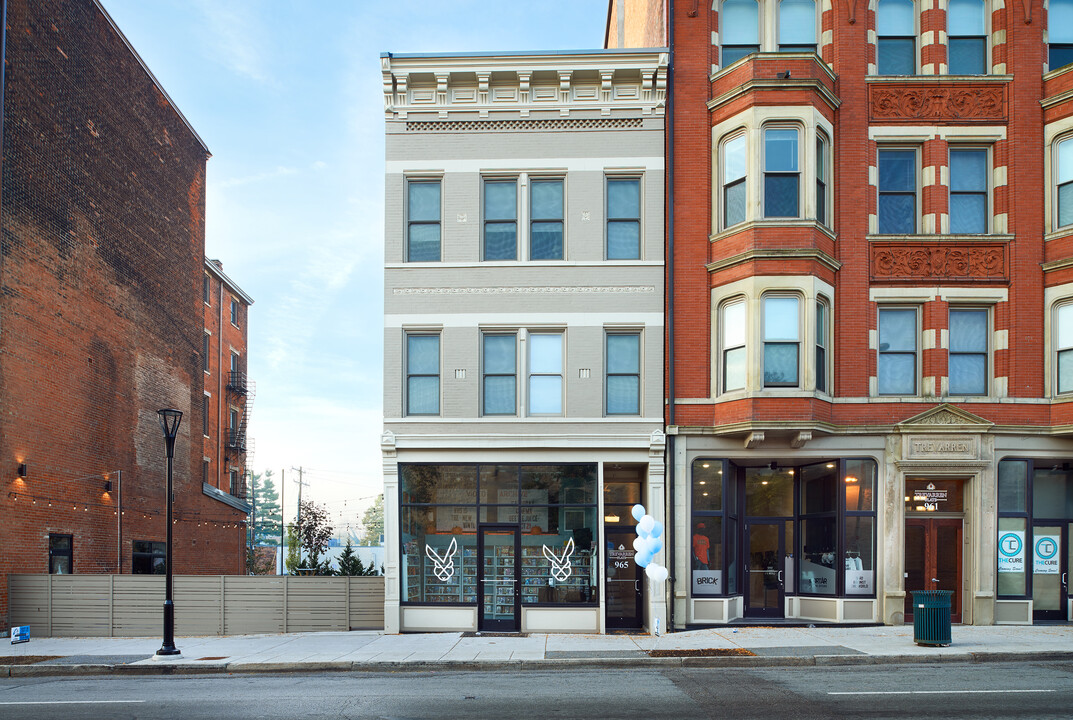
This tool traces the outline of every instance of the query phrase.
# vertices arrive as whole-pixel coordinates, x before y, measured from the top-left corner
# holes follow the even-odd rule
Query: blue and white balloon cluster
[[[635,562],[641,567],[645,568],[646,575],[653,581],[657,583],[665,581],[668,577],[669,573],[667,568],[653,562],[653,558],[663,547],[662,535],[664,530],[663,524],[647,514],[644,505],[637,504],[632,507],[631,515],[637,521],[636,530],[638,536],[634,539],[633,544],[635,551]]]

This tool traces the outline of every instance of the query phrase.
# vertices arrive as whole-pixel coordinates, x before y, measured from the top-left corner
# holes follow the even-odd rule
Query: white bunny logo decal
[[[457,543],[455,538],[452,538],[451,542],[442,556],[433,548],[426,544],[426,556],[434,562],[434,572],[437,578],[442,582],[447,582],[452,578],[455,572],[454,560],[454,556],[457,550]]]
[[[543,555],[551,562],[551,573],[554,579],[561,582],[570,577],[572,570],[570,559],[573,553],[575,548],[573,539],[571,538],[567,542],[561,556],[557,556],[547,545],[543,545]]]

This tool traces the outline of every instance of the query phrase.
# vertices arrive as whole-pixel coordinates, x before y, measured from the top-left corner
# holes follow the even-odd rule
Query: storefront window
[[[874,518],[847,516],[845,520],[845,551],[844,555],[845,573],[845,595],[872,595],[874,591],[874,571],[873,540],[875,531]]]
[[[480,525],[514,526],[521,549],[517,570],[523,603],[598,603],[598,565],[595,540],[599,526],[595,498],[597,479],[596,465],[400,465],[401,506],[400,517],[402,552],[402,598],[404,602],[477,604],[480,575],[477,530]],[[512,560],[509,574],[516,568]]]
[[[1024,596],[1026,592],[1026,517],[999,517],[998,522],[998,595],[1003,596]]]
[[[1050,468],[1037,466],[1033,474],[1032,492],[1033,502],[1033,516],[1037,518],[1060,519],[1073,519],[1073,474],[1067,462]]]
[[[793,516],[794,512],[793,490],[794,486],[794,470],[790,468],[746,468],[745,490],[746,494],[746,515],[752,517],[778,517]]]
[[[846,470],[843,484],[845,491],[846,508],[847,513],[862,512],[871,512],[875,511],[874,500],[874,491],[876,483],[877,465],[872,459],[852,459],[845,461]]]
[[[999,463],[998,478],[999,512],[1027,512],[1027,461],[1003,461]]]
[[[801,593],[811,594],[832,595],[836,594],[836,578],[835,573],[837,553],[836,517],[808,518],[801,520],[802,557],[799,570],[799,589]]]
[[[727,584],[728,577],[724,570],[723,497],[724,485],[723,481],[724,463],[718,459],[703,458],[695,461],[692,466],[692,515],[690,535],[690,552],[692,592],[696,596],[715,596],[733,592]]]

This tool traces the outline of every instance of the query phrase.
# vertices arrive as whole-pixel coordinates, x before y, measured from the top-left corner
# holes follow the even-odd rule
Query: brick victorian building
[[[607,47],[670,47],[671,62],[667,132],[667,418],[672,622],[675,627],[720,623],[743,617],[900,624],[912,616],[911,590],[950,589],[955,622],[982,624],[1069,620],[1068,572],[1073,561],[1073,88],[1073,2],[1066,0],[745,0],[611,0]]]
[[[127,573],[159,569],[163,556],[165,451],[156,410],[174,406],[185,413],[176,446],[175,571],[182,573],[236,573],[244,571],[245,505],[218,472],[203,483],[203,344],[207,311],[203,302],[204,220],[206,147],[98,3],[88,0],[12,0],[7,3],[3,113],[2,253],[0,264],[0,624],[6,624],[8,573]]]

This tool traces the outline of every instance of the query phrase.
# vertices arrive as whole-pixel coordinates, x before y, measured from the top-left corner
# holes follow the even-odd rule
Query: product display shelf
[[[424,591],[423,602],[450,603],[473,603],[477,601],[476,564],[476,547],[464,547],[454,558],[454,573],[445,581],[441,581],[435,571],[435,562],[426,556],[418,556],[415,550],[407,553],[408,601],[422,601],[422,583]]]
[[[514,608],[513,583],[509,581],[514,579],[514,549],[512,545],[494,546],[494,556],[485,556],[484,563],[485,591],[484,597],[485,617],[491,619],[509,618],[513,616]]]
[[[582,553],[575,553],[571,559],[571,573],[564,581],[556,580],[552,574],[550,563],[543,553],[543,547],[530,547],[522,547],[521,587],[522,603],[540,603],[540,590],[546,587],[575,588],[582,590],[588,587],[591,568],[590,565],[591,559],[589,555]]]

